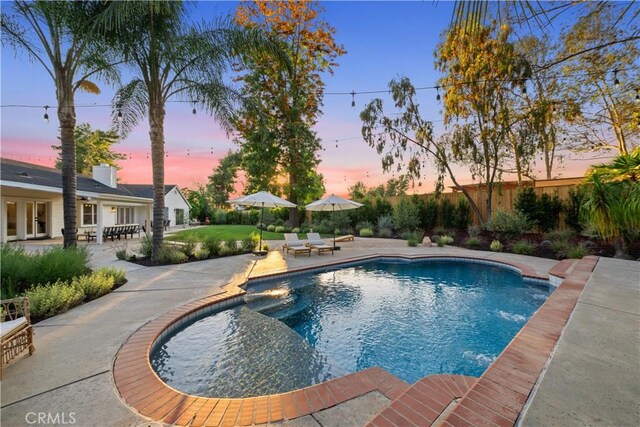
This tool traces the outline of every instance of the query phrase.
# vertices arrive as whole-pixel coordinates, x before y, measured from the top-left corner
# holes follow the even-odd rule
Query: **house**
[[[0,159],[0,191],[1,201],[0,224],[0,242],[62,236],[63,222],[63,207],[61,170],[7,159]],[[93,166],[93,177],[77,176],[77,220],[79,236],[91,231],[97,231],[97,242],[102,243],[102,229],[107,226],[130,224],[149,225],[152,218],[152,191],[143,192],[140,187],[153,187],[117,184],[117,169],[107,165]],[[180,192],[178,186],[168,186],[165,199],[167,203],[169,216],[173,225],[180,221],[180,209],[184,218],[188,218],[188,204]]]
[[[190,204],[177,185],[165,185],[164,193],[165,197],[164,217],[166,222],[168,220],[170,225],[189,225],[189,219]],[[153,185],[143,184],[121,184],[120,186],[124,188],[133,195],[139,197],[153,199]]]

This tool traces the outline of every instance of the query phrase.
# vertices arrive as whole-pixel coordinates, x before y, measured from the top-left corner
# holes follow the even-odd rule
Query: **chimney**
[[[93,166],[93,179],[99,182],[112,188],[117,188],[117,179],[116,175],[117,169],[114,167],[107,164],[102,164],[98,166]]]

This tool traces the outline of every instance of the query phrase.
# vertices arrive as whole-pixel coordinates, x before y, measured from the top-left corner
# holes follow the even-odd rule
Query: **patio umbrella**
[[[342,198],[332,194],[332,195],[324,199],[313,202],[305,207],[307,210],[316,211],[332,211],[332,217],[334,233],[333,245],[335,249],[335,240],[336,236],[335,229],[335,210],[341,211],[344,210],[355,209],[364,206],[360,203]]]
[[[264,217],[264,208],[287,207],[296,207],[297,205],[264,191],[261,191],[256,193],[244,196],[234,199],[228,201],[229,203],[249,207],[261,207],[262,212],[261,215],[260,237],[259,250],[254,253],[265,254],[262,250],[263,221]]]

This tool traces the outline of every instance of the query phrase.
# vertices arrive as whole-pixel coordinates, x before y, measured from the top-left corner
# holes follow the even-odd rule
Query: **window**
[[[133,224],[135,220],[134,217],[134,207],[118,207],[117,212],[117,217],[116,224]]]
[[[183,225],[184,223],[184,209],[175,209],[174,212],[175,210],[176,225]]]
[[[82,226],[95,226],[97,223],[97,206],[94,204],[82,204]]]

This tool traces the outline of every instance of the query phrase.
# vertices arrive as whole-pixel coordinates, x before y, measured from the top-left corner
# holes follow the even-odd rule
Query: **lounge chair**
[[[342,236],[336,237],[335,241],[338,242],[355,241],[355,239],[353,235],[346,235]]]
[[[294,257],[297,257],[297,254],[302,253],[307,253],[309,257],[311,254],[311,248],[305,244],[307,243],[299,239],[296,233],[284,233],[285,241],[283,245],[283,251],[289,252],[292,251],[294,252]]]
[[[312,249],[318,250],[318,254],[330,251],[333,256],[334,251],[334,247],[331,245],[327,245],[324,241],[320,236],[319,233],[307,233],[307,245]]]
[[[0,379],[2,375],[2,367],[19,355],[24,351],[28,349],[30,355],[35,352],[35,348],[33,344],[33,329],[30,321],[29,304],[28,298],[23,297],[0,301],[1,312],[0,315],[1,327],[1,352]]]

